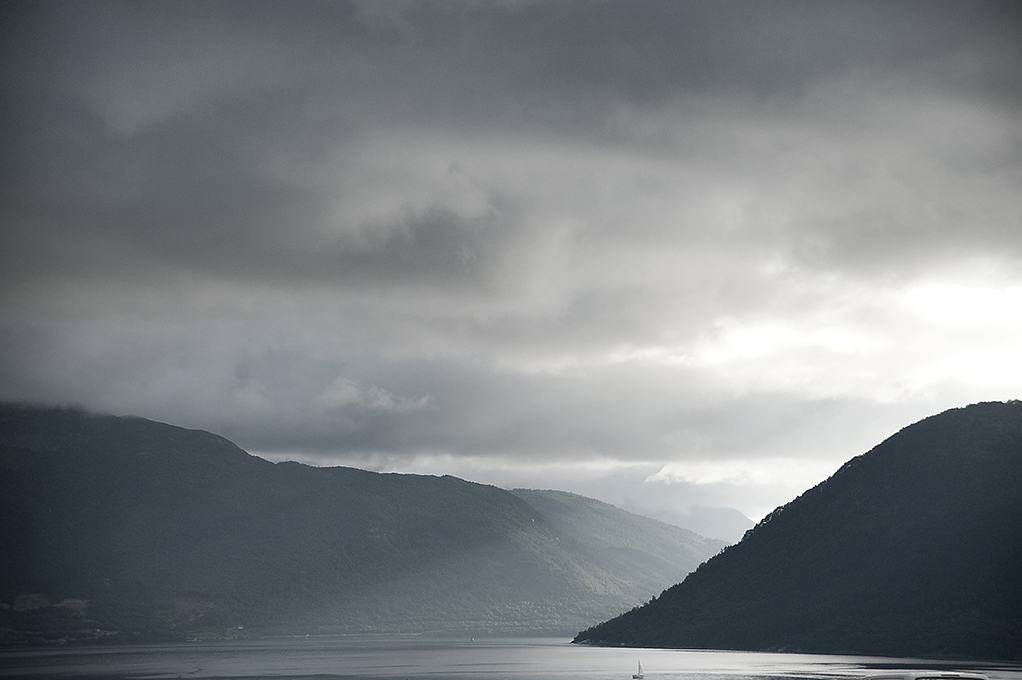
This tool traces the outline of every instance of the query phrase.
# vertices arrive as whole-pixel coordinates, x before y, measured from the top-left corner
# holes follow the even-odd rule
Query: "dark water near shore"
[[[647,680],[690,680],[853,679],[891,668],[966,670],[983,672],[993,680],[1022,680],[1022,665],[847,656],[577,647],[561,639],[521,639],[435,640],[419,638],[324,638],[103,647],[81,647],[0,651],[0,678],[82,678],[101,679],[230,678],[234,679],[309,678],[324,680],[331,678],[499,680],[535,680],[542,678],[629,680],[641,660]]]

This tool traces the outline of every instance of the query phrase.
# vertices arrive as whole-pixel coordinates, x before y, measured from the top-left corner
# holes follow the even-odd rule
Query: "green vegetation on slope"
[[[868,453],[850,460],[832,477],[766,517],[741,542],[725,550],[654,601],[580,633],[575,642],[637,646],[923,655],[1017,658],[1022,656],[1022,402],[979,404],[943,413],[901,430]]]
[[[688,530],[635,514],[600,501],[564,491],[548,490],[515,489],[511,492],[527,502],[572,537],[600,556],[603,563],[616,565],[619,570],[646,585],[649,594],[655,594],[664,588],[665,583],[672,584],[682,579],[709,556],[715,554],[726,546],[724,541],[702,537]]]

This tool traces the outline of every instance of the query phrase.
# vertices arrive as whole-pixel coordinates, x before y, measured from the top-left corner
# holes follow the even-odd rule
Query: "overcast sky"
[[[259,455],[380,470],[450,474],[498,485],[568,489],[634,509],[684,511],[693,505],[734,507],[757,520],[915,419],[976,401],[1022,398],[1022,4],[1007,2],[646,2],[642,0],[376,2],[94,3],[5,4],[2,13],[0,192],[0,399],[68,404],[215,431]]]

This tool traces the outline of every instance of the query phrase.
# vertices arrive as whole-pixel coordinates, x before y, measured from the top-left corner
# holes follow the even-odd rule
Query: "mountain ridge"
[[[225,635],[429,632],[440,634],[570,634],[660,590],[676,578],[663,570],[635,578],[579,541],[524,500],[503,489],[450,477],[386,474],[348,468],[316,468],[292,462],[273,463],[251,455],[219,435],[137,418],[88,414],[81,410],[0,404],[0,572],[0,640],[13,645],[49,639],[153,640]],[[691,569],[715,551],[720,543],[706,539],[703,545],[690,546]]]
[[[580,633],[574,641],[613,645],[909,655],[949,655],[1015,658],[1022,656],[1022,402],[987,402],[944,412],[904,428],[866,453],[852,459],[828,479],[768,515],[735,544],[650,602]]]

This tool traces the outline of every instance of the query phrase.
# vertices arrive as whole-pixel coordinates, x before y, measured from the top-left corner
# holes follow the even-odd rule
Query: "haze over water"
[[[646,679],[686,678],[691,680],[773,678],[858,678],[891,668],[982,671],[992,680],[1022,680],[1022,666],[1015,664],[852,656],[587,647],[570,645],[567,640],[542,638],[516,639],[446,640],[415,638],[363,638],[349,637],[101,647],[55,648],[7,651],[0,654],[0,677],[9,678],[322,678],[457,678],[461,680],[523,680],[539,678],[584,678],[596,680],[628,680],[641,660]]]

